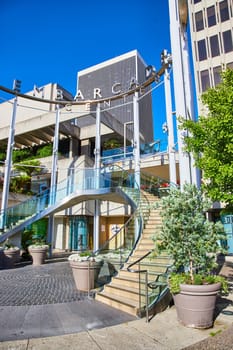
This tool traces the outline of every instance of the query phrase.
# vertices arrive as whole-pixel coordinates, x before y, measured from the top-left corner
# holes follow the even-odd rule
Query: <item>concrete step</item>
[[[103,292],[97,293],[95,297],[96,300],[104,303],[108,305],[124,312],[126,312],[134,316],[137,316],[138,314],[139,308],[139,303],[132,300],[129,300],[123,297],[118,296],[120,297],[114,298],[110,293],[106,293],[104,290]]]

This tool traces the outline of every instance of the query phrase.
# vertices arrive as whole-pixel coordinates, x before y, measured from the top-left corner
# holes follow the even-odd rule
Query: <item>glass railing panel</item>
[[[4,227],[8,228],[23,220],[44,210],[50,205],[56,204],[63,200],[68,195],[77,191],[90,190],[94,190],[102,188],[115,187],[121,185],[125,176],[125,172],[120,168],[115,166],[116,167],[109,167],[101,169],[86,168],[82,169],[78,169],[64,180],[59,183],[53,188],[48,189],[29,199],[6,210],[5,212],[0,214],[0,229],[4,230]]]
[[[122,226],[120,230],[103,245],[98,251],[93,253],[94,256],[97,261],[102,261],[102,265],[97,283],[99,287],[109,282],[113,276],[117,274],[119,270],[123,267],[126,262],[131,254],[135,246],[136,242],[137,232],[135,235],[135,229],[138,229],[140,226],[140,216],[135,215],[129,219],[124,226]]]
[[[109,282],[112,276],[116,275],[120,267],[121,269],[133,251],[136,245],[138,239],[142,231],[143,223],[143,219],[140,210],[136,209],[132,214],[130,218],[126,222],[126,223],[115,232],[110,239],[105,242],[99,250],[93,253],[96,259],[101,259],[103,264],[99,276],[99,286]],[[120,187],[125,193],[135,203],[135,207],[139,209],[140,199],[140,192],[138,188]],[[113,173],[113,177],[112,181],[119,183],[119,175]],[[127,178],[124,173],[124,181],[130,183]]]

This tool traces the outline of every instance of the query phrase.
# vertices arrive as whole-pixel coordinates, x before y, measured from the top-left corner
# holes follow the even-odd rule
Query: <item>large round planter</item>
[[[6,249],[2,252],[4,252],[3,261],[3,267],[6,269],[13,268],[16,262],[18,262],[20,259],[20,249],[18,248],[8,248],[10,249]]]
[[[215,284],[203,285],[192,285],[180,284],[180,293],[173,295],[174,301],[176,308],[178,320],[180,323],[188,327],[199,328],[208,328],[212,327],[213,323],[213,319],[216,302],[216,298],[219,291],[221,287],[221,283],[213,283]]]
[[[74,279],[75,283],[77,289],[81,291],[90,291],[90,290],[95,288],[95,283],[97,282],[99,273],[102,265],[103,265],[102,262],[98,262],[92,261],[86,260],[88,261],[70,261],[70,265],[72,269]]]
[[[39,247],[34,246],[36,247],[29,247],[28,250],[29,252],[32,257],[33,264],[34,266],[38,266],[44,264],[45,262],[46,257],[48,248],[47,246],[42,247],[38,246]]]

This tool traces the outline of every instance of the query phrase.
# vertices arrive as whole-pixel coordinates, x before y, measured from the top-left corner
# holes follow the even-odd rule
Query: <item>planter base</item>
[[[6,269],[13,268],[16,262],[18,262],[20,259],[20,249],[6,249],[8,250],[4,250],[3,263],[3,267]]]
[[[38,266],[44,264],[46,257],[47,252],[47,248],[45,247],[40,247],[36,248],[29,248],[29,252],[32,257],[33,263],[33,265]]]
[[[97,281],[98,277],[102,264],[100,263],[95,262],[91,261],[84,261],[80,262],[74,261],[70,261],[70,265],[72,269],[74,279],[76,286],[77,289],[81,291],[89,291],[95,288],[95,282]]]
[[[213,326],[213,318],[216,302],[216,298],[219,291],[220,291],[221,285],[219,282],[214,284],[206,285],[187,285],[183,284],[179,287],[181,288],[180,293],[173,295],[174,301],[176,308],[178,321],[185,326],[188,327],[203,329],[209,328]]]

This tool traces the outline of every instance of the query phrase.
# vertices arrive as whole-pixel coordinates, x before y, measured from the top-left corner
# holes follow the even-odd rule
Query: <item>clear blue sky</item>
[[[42,0],[38,1],[28,0],[0,0],[0,21],[1,43],[0,68],[0,85],[12,88],[13,80],[18,79],[22,81],[21,91],[24,93],[33,89],[34,84],[41,86],[51,82],[59,84],[75,95],[76,89],[76,76],[78,71],[112,58],[132,50],[137,49],[147,64],[151,64],[160,69],[160,54],[163,49],[170,51],[169,19],[168,0],[120,0],[116,1],[72,0]],[[165,120],[165,107],[163,85],[153,92],[154,129],[155,139],[161,137],[166,139],[166,135],[162,134],[162,125]],[[1,91],[0,96],[4,96]]]

